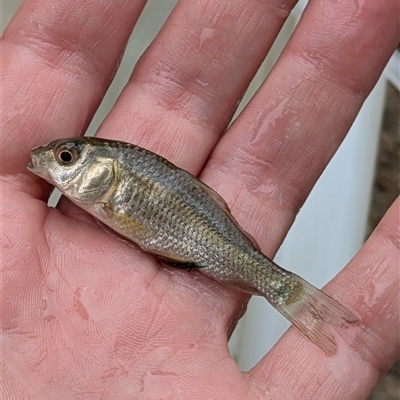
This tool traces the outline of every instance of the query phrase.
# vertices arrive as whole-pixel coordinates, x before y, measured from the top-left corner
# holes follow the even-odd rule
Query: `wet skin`
[[[57,209],[49,209],[46,203],[51,187],[25,169],[31,148],[58,138],[82,135],[101,101],[145,1],[71,2],[27,0],[2,37],[2,172],[2,388],[5,398],[38,399],[48,398],[95,399],[168,398],[291,399],[295,398],[364,399],[382,374],[399,356],[398,264],[399,254],[399,202],[394,204],[356,257],[323,289],[355,312],[362,322],[355,334],[340,343],[336,357],[327,357],[292,327],[268,354],[249,372],[241,373],[227,351],[227,336],[244,310],[247,296],[225,287],[199,273],[162,268],[156,260],[107,234],[92,218],[65,199]],[[293,3],[238,0],[230,1],[180,1],[170,19],[136,67],[121,96],[99,130],[98,136],[131,142],[154,151],[197,176],[223,196],[241,226],[257,240],[263,252],[272,258],[319,175],[342,141],[399,40],[397,0],[353,2],[310,2],[301,22],[271,74],[246,110],[221,139],[235,107],[275,38]]]

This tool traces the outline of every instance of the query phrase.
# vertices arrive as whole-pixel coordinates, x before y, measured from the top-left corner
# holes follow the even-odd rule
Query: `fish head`
[[[28,170],[39,176],[58,188],[61,192],[74,201],[80,203],[89,203],[100,199],[112,186],[116,178],[116,171],[112,148],[107,146],[101,145],[93,138],[69,138],[54,141],[45,146],[40,146],[31,150],[31,162],[27,166]]]

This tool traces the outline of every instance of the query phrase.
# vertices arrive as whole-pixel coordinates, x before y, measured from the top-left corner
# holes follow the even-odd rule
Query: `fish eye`
[[[57,162],[62,165],[71,165],[75,163],[78,159],[79,157],[79,153],[78,148],[74,145],[68,145],[64,144],[59,147],[55,149],[55,154]]]

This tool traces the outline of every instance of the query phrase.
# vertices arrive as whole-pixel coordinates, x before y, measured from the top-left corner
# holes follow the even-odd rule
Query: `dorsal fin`
[[[258,244],[254,238],[240,226],[236,220],[233,216],[227,204],[223,198],[214,190],[210,187],[198,179],[193,176],[194,175],[189,174],[192,178],[196,180],[196,182],[219,206],[236,226],[249,240],[256,249],[260,252],[262,252]]]

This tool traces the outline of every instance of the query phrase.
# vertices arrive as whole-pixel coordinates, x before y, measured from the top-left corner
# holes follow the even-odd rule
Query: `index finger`
[[[25,172],[28,149],[57,137],[68,137],[84,132],[110,83],[132,29],[146,2],[145,0],[134,1],[118,0],[89,2],[78,0],[63,2],[47,0],[27,0],[23,5],[6,30],[1,41],[2,51],[2,96],[4,100],[2,110],[2,131],[1,140],[3,173]]]

